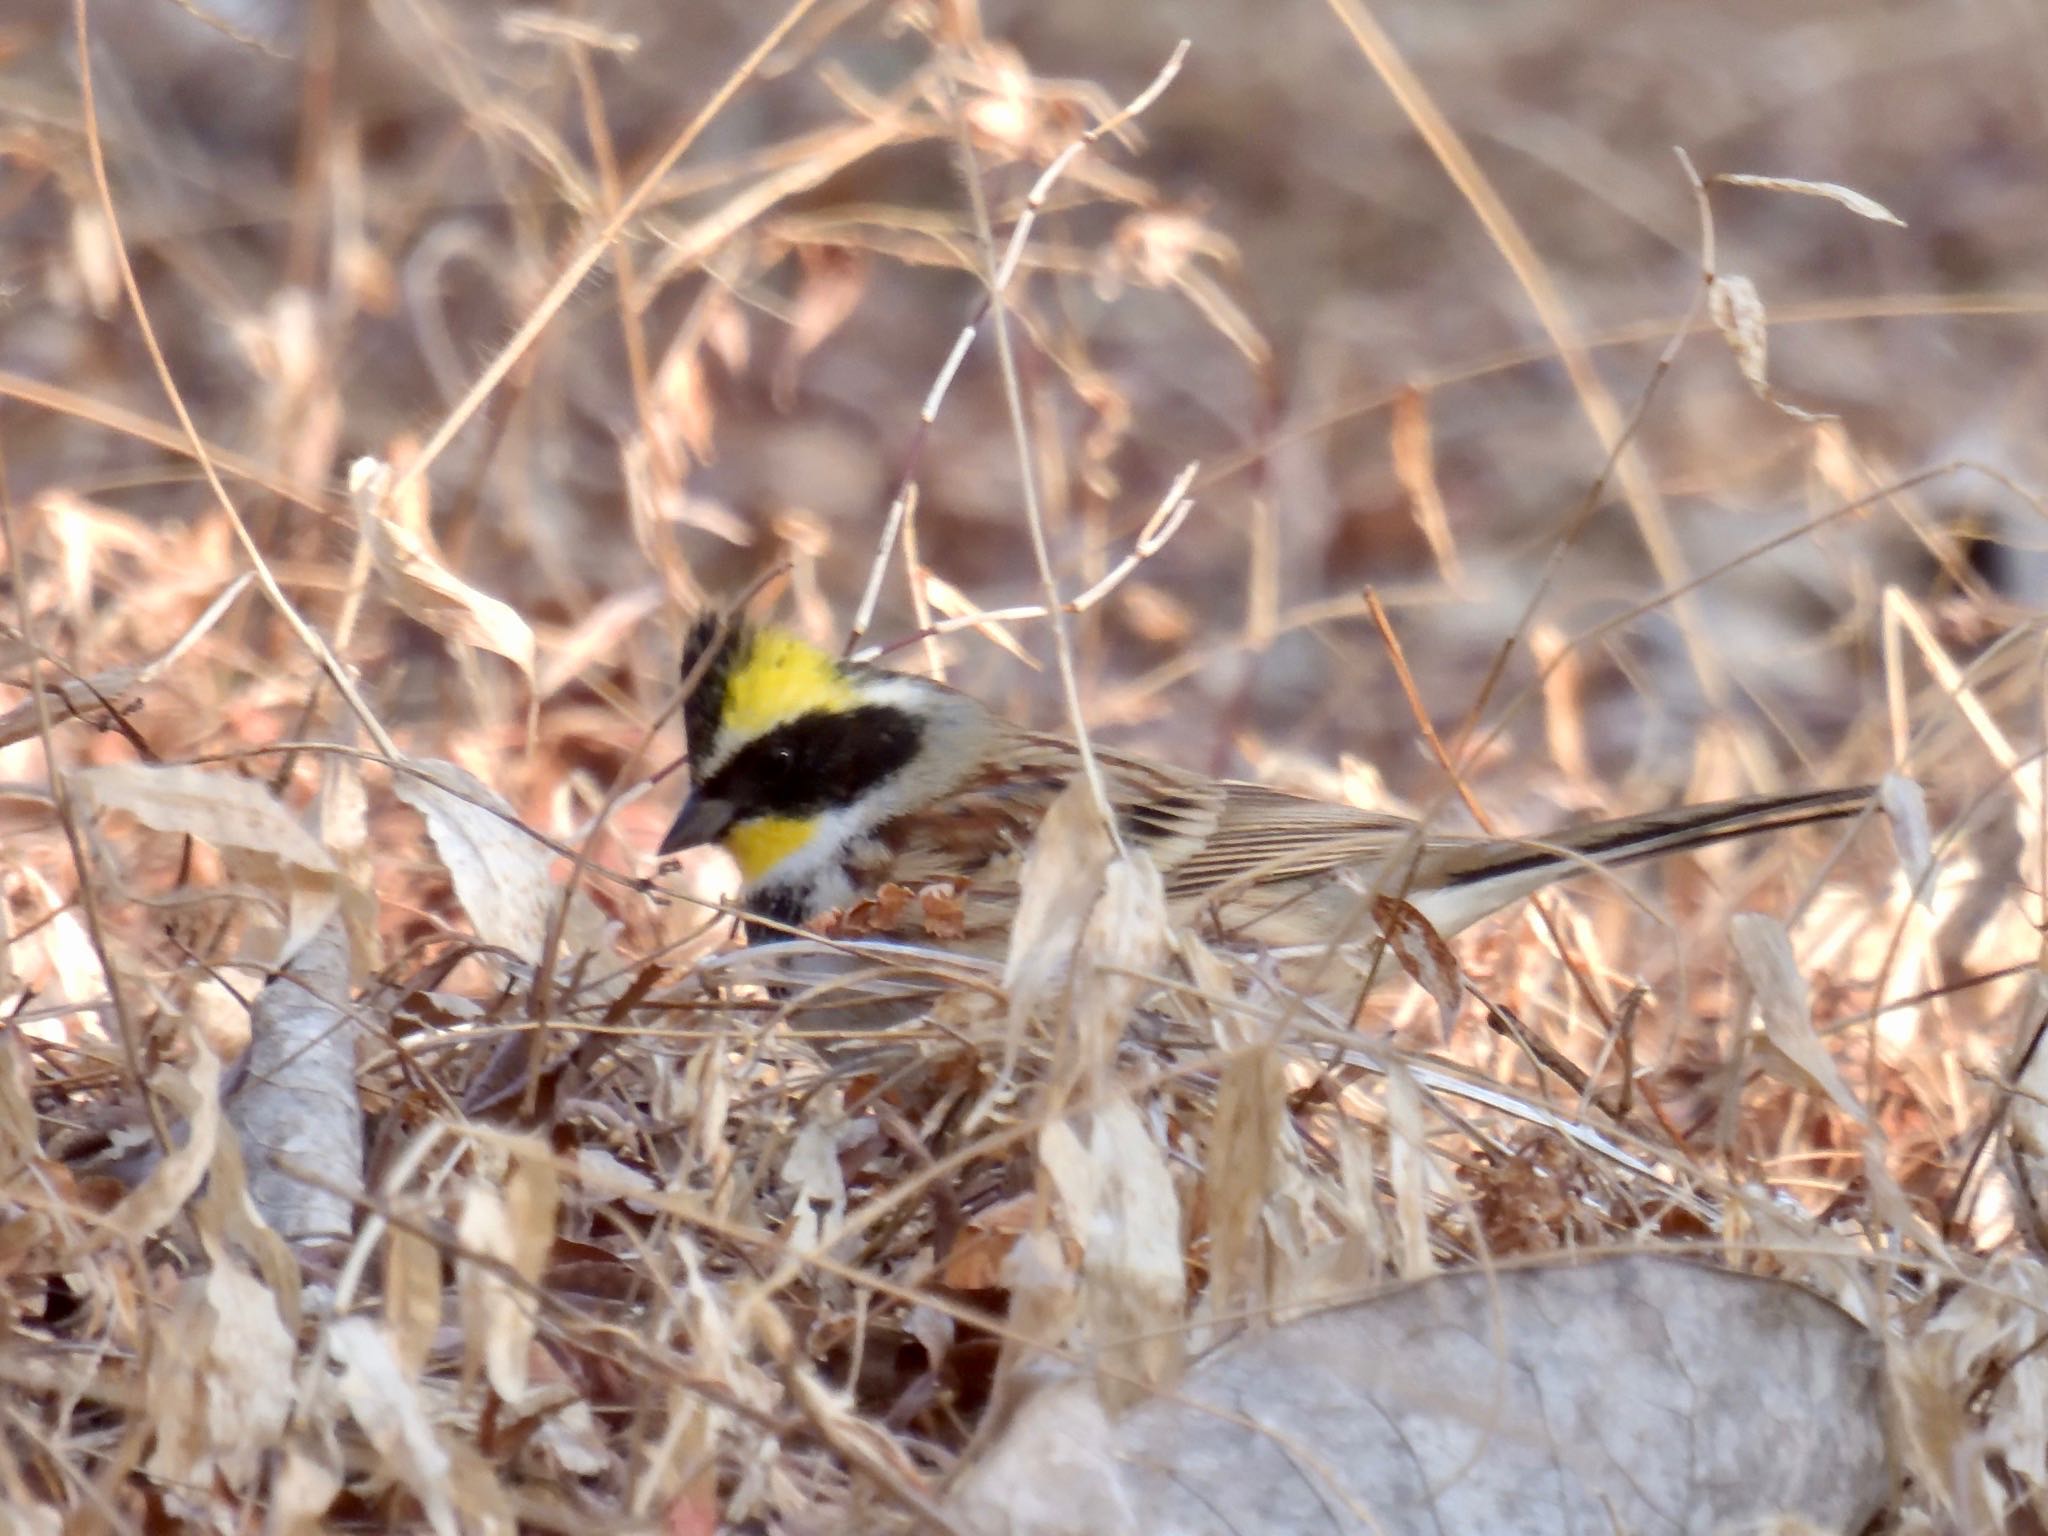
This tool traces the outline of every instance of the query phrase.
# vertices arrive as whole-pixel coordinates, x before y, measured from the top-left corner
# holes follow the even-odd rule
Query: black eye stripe
[[[848,804],[911,761],[919,748],[922,728],[916,717],[894,706],[871,704],[844,711],[816,711],[788,721],[746,745],[699,787],[702,795],[731,803],[739,820],[758,815],[807,816]]]

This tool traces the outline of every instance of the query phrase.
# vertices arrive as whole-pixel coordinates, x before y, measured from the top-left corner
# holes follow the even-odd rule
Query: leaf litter
[[[0,1293],[10,1310],[0,1500],[18,1529],[1049,1531],[1540,1528],[1698,1519],[1850,1529],[1885,1507],[1907,1529],[1989,1529],[2048,1500],[2040,1253],[2047,1228],[2036,931],[1975,829],[2003,824],[2037,865],[2039,784],[2028,781],[2038,682],[2017,644],[1970,649],[1980,594],[1932,600],[1870,572],[1889,700],[1885,732],[1806,734],[1816,781],[1880,776],[1895,852],[1793,839],[1672,870],[1632,904],[1590,882],[1553,896],[1555,923],[1513,916],[1449,945],[1397,902],[1376,914],[1402,971],[1353,1019],[1286,997],[1263,959],[1168,919],[1156,869],[1065,797],[1025,860],[1024,910],[1001,968],[863,944],[857,922],[817,939],[852,995],[912,975],[941,996],[908,1021],[793,1028],[804,1001],[762,954],[728,948],[716,855],[673,877],[647,858],[679,780],[642,785],[636,735],[673,754],[674,659],[660,598],[719,581],[711,543],[791,554],[789,606],[818,616],[869,567],[865,526],[818,507],[846,462],[750,499],[721,474],[790,467],[749,442],[748,389],[798,411],[918,263],[966,267],[974,243],[950,203],[934,211],[827,202],[846,166],[924,140],[958,142],[1016,172],[1023,239],[1006,296],[1045,364],[1033,410],[1092,702],[1198,761],[1182,715],[1217,720],[1271,776],[1390,808],[1428,810],[1393,759],[1314,782],[1318,752],[1271,736],[1258,666],[1276,695],[1304,633],[1348,662],[1360,609],[1286,608],[1300,535],[1185,475],[1149,520],[1128,452],[1158,402],[1128,394],[1054,282],[1175,303],[1265,389],[1239,241],[1145,179],[1143,156],[1086,131],[1116,108],[1015,53],[893,19],[933,48],[905,90],[885,98],[823,58],[817,84],[849,115],[770,156],[666,170],[675,204],[612,244],[616,288],[590,283],[633,326],[686,275],[707,279],[662,352],[618,369],[633,399],[601,453],[571,443],[577,365],[549,349],[517,364],[453,453],[432,467],[375,398],[350,326],[452,323],[357,197],[364,166],[309,149],[310,198],[277,202],[340,222],[321,304],[283,292],[235,332],[260,389],[264,440],[219,456],[280,587],[345,661],[333,676],[273,621],[237,609],[247,562],[223,507],[148,517],[69,467],[7,534],[28,556],[7,637],[6,1072],[0,1073]],[[1477,470],[1455,379],[1389,396],[1381,491],[1406,502],[1422,608],[1491,622],[1480,603],[1504,556],[1473,517]],[[1010,492],[1002,470],[934,477],[901,541],[904,586],[951,624],[930,653],[1023,701],[1044,615],[974,572],[994,522],[967,536],[939,520]],[[1469,757],[1473,792],[1509,815],[1647,800],[1595,662],[1562,626],[1545,628],[1547,739],[1570,745],[1538,763],[1530,742]],[[516,216],[611,202],[603,111],[561,124],[431,26],[410,40],[521,186]],[[84,195],[84,174],[55,180],[66,265],[32,301],[123,325],[120,235]],[[637,575],[610,585],[562,518],[560,475],[618,459]],[[1708,263],[1707,312],[1744,384],[1780,402],[1757,283]],[[576,222],[518,228],[462,301],[503,302],[517,324]],[[190,461],[206,450],[111,400],[75,425]],[[561,97],[608,106],[587,38],[544,38]],[[1881,204],[1835,183],[1723,175],[1709,183],[1818,198],[1895,225]],[[970,890],[896,888],[929,939],[954,936]],[[1109,212],[1095,244],[1047,194],[1020,204],[1051,166]],[[323,482],[341,441],[376,445],[345,509]],[[542,1041],[501,1096],[473,1093],[503,1042]],[[172,326],[175,377],[221,389],[211,354]],[[1318,445],[1288,464],[1290,509],[1336,469]],[[1172,561],[1216,561],[1242,586],[1191,593]],[[25,163],[64,151],[34,115],[14,118]],[[1727,763],[1779,754],[1772,734],[1739,720]]]

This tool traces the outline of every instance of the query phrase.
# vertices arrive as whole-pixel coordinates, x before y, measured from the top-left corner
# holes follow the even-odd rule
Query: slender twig
[[[1010,330],[1006,287],[1018,267],[1037,213],[1060,176],[1080,153],[1151,106],[1177,74],[1190,45],[1183,39],[1151,83],[1119,112],[1102,121],[1055,157],[1032,187],[1004,258],[996,263],[993,225],[964,113],[960,112],[950,73],[940,74],[956,129],[956,138],[978,243],[989,271],[987,303],[1018,463],[1025,520],[1049,618],[1056,664],[1083,775],[1118,858],[1127,856],[1118,819],[1087,729],[1072,647],[1046,533],[1021,385]],[[979,322],[978,316],[961,335],[932,398],[940,396]]]
[[[571,258],[514,333],[417,452],[397,474],[387,494],[396,497],[425,472],[533,344],[563,304],[658,191],[665,176],[819,0],[792,0],[792,4],[665,148]]]
[[[337,688],[381,749],[395,758],[397,749],[362,699],[339,660],[286,597],[215,468],[210,451],[197,430],[174,379],[145,306],[119,224],[100,135],[92,75],[88,0],[74,0],[74,20],[81,94],[81,113],[95,190],[125,294],[158,379],[213,496],[224,512],[268,599]]]

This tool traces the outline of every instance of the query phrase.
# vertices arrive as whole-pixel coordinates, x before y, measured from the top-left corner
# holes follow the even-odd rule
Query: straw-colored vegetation
[[[997,1431],[1064,1366],[1111,1412],[1171,1390],[1200,1349],[1329,1303],[1586,1252],[1684,1253],[1817,1291],[1880,1341],[1891,1519],[1910,1531],[2033,1530],[2048,1516],[2048,1124],[2042,1066],[2044,508],[2034,494],[2044,32],[2024,7],[1048,4],[1001,17],[957,2],[508,9],[467,0],[76,2],[0,14],[0,810],[1,1526],[22,1532],[939,1530],[1086,1529],[1005,1505]],[[1040,849],[1033,921],[1007,966],[901,955],[819,1000],[766,982],[771,953],[734,947],[723,855],[651,856],[685,783],[675,646],[690,612],[743,596],[821,641],[941,674],[1024,718],[1212,770],[1503,834],[1751,790],[1882,781],[1881,815],[1562,887],[1441,949],[1422,936],[1355,1017],[1330,1017],[1158,917],[1141,876],[1081,839]],[[930,995],[913,1022],[872,999],[915,982]],[[1640,1363],[1617,1329],[1616,1397]]]

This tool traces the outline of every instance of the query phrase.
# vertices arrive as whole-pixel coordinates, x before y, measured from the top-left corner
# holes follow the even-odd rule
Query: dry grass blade
[[[1739,173],[1718,173],[1711,180],[1716,184],[1754,188],[1827,199],[1866,219],[1905,228],[1907,223],[1873,198],[1837,183]]]
[[[1714,1523],[2000,1531],[2048,1509],[2048,1069],[2042,1066],[2048,455],[2037,442],[2048,223],[2023,219],[2048,142],[2013,7],[1844,15],[1538,3],[1482,29],[1336,0],[1320,33],[1241,7],[951,7],[617,5],[568,19],[450,0],[242,7],[231,35],[197,7],[74,3],[68,36],[0,20],[0,533],[0,1019],[0,1505],[23,1530],[861,1532],[1421,1529]],[[709,605],[848,639],[850,655],[952,683],[1025,731],[1082,735],[1094,770],[986,771],[909,875],[893,820],[847,786],[903,744],[881,715],[770,794],[812,874],[852,888],[808,929],[713,846],[657,855],[690,776],[676,630]],[[1308,879],[1330,828],[1422,823],[1437,847],[1526,828],[1529,863],[1593,825],[1711,798],[1878,781],[1895,848],[1802,825],[1554,890],[1450,937],[1430,895]],[[1189,871],[1235,848],[1215,801],[1282,807],[1259,934]],[[1757,163],[1856,174],[1891,206],[1829,180],[1668,172],[1656,145],[1736,143]],[[1124,755],[1158,757],[1191,782],[1127,804]],[[1876,1395],[1896,1410],[1888,1476],[1866,1431]],[[904,794],[945,780],[921,732]],[[1756,408],[1795,388],[1840,419]]]
[[[86,677],[67,678],[43,684],[41,691],[66,714],[83,718],[98,710],[118,712],[126,696],[160,677],[210,631],[253,578],[246,574],[236,578],[171,646],[145,662],[112,667]],[[38,733],[37,705],[31,700],[0,713],[0,748],[30,739]]]

